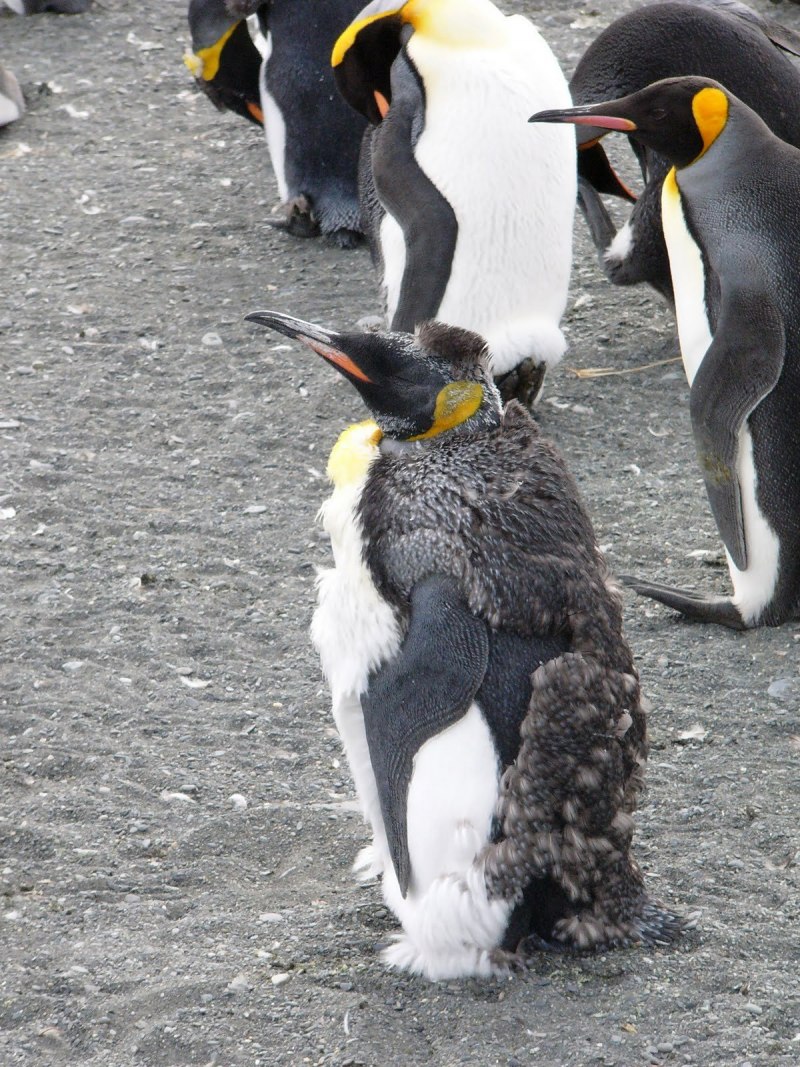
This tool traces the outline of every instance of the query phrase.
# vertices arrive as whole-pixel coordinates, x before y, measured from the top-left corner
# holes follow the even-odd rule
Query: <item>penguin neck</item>
[[[409,22],[420,36],[451,48],[482,48],[495,46],[503,41],[507,35],[506,17],[489,0],[408,0],[402,10],[404,21]]]
[[[347,427],[340,435],[331,451],[327,466],[327,474],[337,490],[359,483],[365,478],[370,467],[380,453],[379,447],[384,434],[373,420],[366,420]]]

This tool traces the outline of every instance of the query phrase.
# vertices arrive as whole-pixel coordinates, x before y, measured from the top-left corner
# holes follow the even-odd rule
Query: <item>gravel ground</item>
[[[670,612],[625,593],[626,627],[652,707],[649,790],[638,817],[636,851],[653,892],[683,913],[700,912],[698,927],[670,951],[634,950],[587,959],[537,958],[526,977],[433,984],[384,971],[375,950],[394,928],[376,886],[356,887],[348,867],[365,838],[307,631],[314,600],[314,567],[329,558],[314,515],[325,493],[324,458],[341,427],[363,414],[356,393],[320,362],[242,322],[244,313],[267,305],[341,328],[380,308],[368,255],[289,238],[264,225],[277,196],[259,132],[198,97],[180,59],[187,42],[183,2],[101,0],[85,17],[0,18],[0,60],[16,71],[31,104],[24,120],[0,133],[0,359],[6,388],[0,401],[2,599],[0,869],[0,1061],[5,1065],[387,1065],[795,1065],[800,1063],[798,832],[800,625],[742,635],[681,622]],[[690,439],[686,385],[679,365],[645,366],[676,352],[672,317],[649,291],[611,289],[597,267],[579,220],[567,358],[549,380],[538,417],[571,463],[614,569],[710,590],[728,584]],[[526,2],[569,71],[592,36],[630,3]],[[800,8],[752,0],[800,30]],[[634,373],[581,380],[571,370],[598,366]]]

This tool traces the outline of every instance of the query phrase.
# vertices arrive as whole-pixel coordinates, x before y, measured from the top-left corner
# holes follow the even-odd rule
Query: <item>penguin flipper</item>
[[[667,586],[640,580],[634,577],[619,575],[619,581],[640,595],[645,596],[677,611],[693,621],[723,625],[735,630],[743,630],[747,627],[738,609],[729,597],[707,597]]]
[[[372,674],[362,704],[369,751],[377,785],[391,857],[403,897],[407,895],[411,874],[407,832],[407,801],[415,754],[425,742],[458,721],[468,710],[486,674],[489,655],[488,625],[473,615],[455,579],[437,574],[418,583],[411,592],[411,612],[407,633],[397,656]]]
[[[578,156],[578,176],[586,181],[599,193],[616,196],[634,203],[637,197],[624,183],[615,172],[601,144],[596,143],[579,148]]]
[[[389,111],[371,138],[371,156],[374,185],[383,206],[403,230],[406,256],[398,302],[391,323],[392,331],[412,332],[420,322],[435,318],[447,287],[458,234],[458,226],[452,206],[421,168],[414,154],[418,133],[419,118],[424,115],[425,99],[417,75],[401,52],[392,66],[391,77],[392,99]]]
[[[721,312],[714,336],[691,386],[690,411],[695,441],[711,509],[723,541],[737,569],[743,571],[749,565],[737,463],[740,445],[740,432],[745,421],[776,385],[783,367],[785,352],[785,333],[780,313],[771,302],[767,285],[758,285],[759,276],[756,263],[748,256],[739,258],[725,267],[737,281],[727,285],[727,277],[722,278]]]

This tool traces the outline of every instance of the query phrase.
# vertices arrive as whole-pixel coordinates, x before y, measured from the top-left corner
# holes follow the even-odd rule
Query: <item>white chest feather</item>
[[[705,298],[705,272],[701,252],[687,227],[679,190],[672,170],[666,177],[662,190],[662,223],[669,256],[675,300],[675,306],[681,353],[686,374],[690,387],[712,339]]]
[[[264,128],[269,153],[281,200],[285,202],[290,196],[286,175],[285,159],[286,151],[286,127],[283,115],[276,101],[267,88],[267,70],[273,46],[272,37],[269,33],[265,39],[262,64],[259,72],[261,104],[264,120]]]

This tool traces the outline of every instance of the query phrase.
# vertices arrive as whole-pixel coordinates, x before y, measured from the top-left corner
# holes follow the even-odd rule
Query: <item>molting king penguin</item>
[[[565,308],[570,271],[575,188],[574,151],[565,138],[521,136],[531,94],[544,105],[554,95],[570,104],[566,81],[552,52],[533,26],[521,15],[506,17],[488,0],[375,0],[356,17],[335,44],[332,60],[336,80],[345,98],[370,121],[363,146],[359,177],[363,219],[385,290],[389,325],[393,331],[412,331],[417,324],[433,317],[481,333],[489,342],[494,375],[510,376],[503,391],[531,400],[540,388],[545,367],[559,362],[566,345],[558,324]]]
[[[352,247],[362,239],[357,183],[359,149],[366,122],[342,101],[333,80],[329,59],[334,41],[358,8],[360,0],[271,0],[190,0],[188,15],[194,52],[185,59],[201,88],[218,107],[230,109],[264,126],[269,153],[283,207],[283,219],[275,224],[298,238],[324,234],[342,247]],[[260,29],[255,46],[245,17],[255,15]]]
[[[779,137],[800,147],[800,70],[785,52],[800,54],[800,36],[734,0],[673,0],[648,4],[618,18],[597,37],[581,59],[569,84],[575,105],[587,105],[630,94],[664,78],[695,75],[717,80],[756,111]],[[607,276],[613,283],[623,285],[647,282],[671,302],[673,290],[661,221],[660,205],[661,185],[672,164],[633,132],[629,142],[638,159],[645,184],[638,201],[615,174],[599,141],[606,131],[585,126],[579,129],[579,201]],[[636,200],[628,221],[618,232],[600,197],[600,192]]]
[[[690,411],[695,442],[711,508],[725,546],[734,592],[733,598],[707,598],[632,579],[633,588],[696,619],[737,628],[780,624],[800,613],[800,420],[797,416],[800,387],[800,232],[800,150],[778,139],[756,113],[718,83],[698,78],[667,79],[622,99],[579,109],[539,113],[532,121],[567,122],[629,133],[672,162],[662,190],[662,219],[671,268],[682,357],[690,387]]]
[[[649,900],[630,850],[635,803],[641,787],[646,748],[645,720],[633,658],[621,632],[621,613],[575,483],[524,407],[513,401],[504,409],[489,371],[486,342],[474,333],[433,321],[420,325],[416,333],[340,334],[276,313],[260,312],[247,317],[304,343],[343,374],[362,396],[374,419],[345,429],[331,453],[327,471],[335,486],[321,513],[332,542],[335,566],[321,574],[312,632],[332,693],[333,713],[373,840],[355,867],[382,876],[384,898],[404,929],[383,955],[389,965],[434,979],[494,973],[538,948],[586,950],[673,939],[682,923]]]

